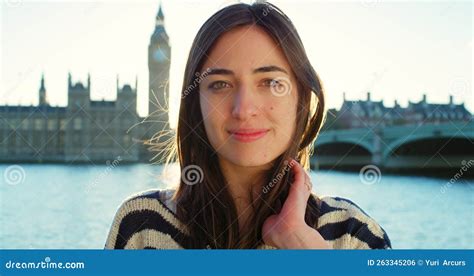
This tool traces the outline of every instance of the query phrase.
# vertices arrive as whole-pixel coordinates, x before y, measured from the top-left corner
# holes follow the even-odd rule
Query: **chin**
[[[235,164],[242,167],[258,167],[267,164],[266,162],[258,160],[237,160],[236,162],[232,162]]]
[[[245,154],[241,152],[238,153],[227,157],[223,156],[225,158],[230,162],[236,165],[244,167],[256,167],[265,165],[272,161],[272,159],[270,158],[265,158],[264,155],[268,155],[261,152],[258,152],[254,151],[253,153]]]

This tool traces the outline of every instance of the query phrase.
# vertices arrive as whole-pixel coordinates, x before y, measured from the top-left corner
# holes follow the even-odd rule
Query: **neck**
[[[240,166],[227,161],[222,158],[219,158],[220,167],[227,183],[228,188],[234,201],[237,211],[239,226],[241,230],[245,225],[253,210],[251,204],[249,196],[251,190],[254,196],[254,200],[258,198],[262,184],[264,173],[269,167],[269,164],[258,166]]]

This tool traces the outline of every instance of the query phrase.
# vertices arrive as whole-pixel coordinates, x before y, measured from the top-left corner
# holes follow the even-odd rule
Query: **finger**
[[[311,185],[310,179],[300,164],[295,160],[291,160],[290,165],[292,165],[292,170],[294,174],[294,180],[290,188],[288,196],[286,200],[282,209],[283,210],[290,213],[294,213],[295,216],[302,218],[304,218],[305,213],[308,199],[311,193],[311,189],[308,189],[308,185]]]
[[[305,172],[306,180],[305,182],[306,186],[306,187],[310,193],[312,190],[312,184],[310,176]]]

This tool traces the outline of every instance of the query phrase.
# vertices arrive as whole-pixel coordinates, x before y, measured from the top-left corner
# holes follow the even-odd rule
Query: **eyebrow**
[[[253,73],[258,73],[275,72],[282,72],[286,74],[288,74],[288,72],[284,69],[280,67],[273,65],[269,65],[271,66],[266,66],[258,68],[254,70],[253,69]]]
[[[256,74],[257,73],[277,72],[282,72],[286,74],[288,74],[288,72],[284,69],[280,67],[273,65],[269,65],[271,66],[265,66],[254,69],[252,73]],[[234,75],[234,73],[232,70],[221,68],[211,68],[207,71],[207,75]]]

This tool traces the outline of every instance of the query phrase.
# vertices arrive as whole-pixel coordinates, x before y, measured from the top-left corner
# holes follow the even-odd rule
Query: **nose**
[[[239,120],[247,120],[252,117],[256,116],[259,112],[259,108],[257,104],[257,97],[253,92],[250,86],[240,85],[238,90],[235,94],[233,101],[232,112],[233,117]]]

